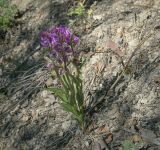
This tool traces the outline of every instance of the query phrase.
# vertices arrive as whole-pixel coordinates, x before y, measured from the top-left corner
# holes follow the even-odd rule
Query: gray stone
[[[86,147],[89,147],[89,143],[90,142],[86,141],[84,143]]]
[[[101,147],[99,143],[98,142],[94,142],[93,144],[92,142],[92,150],[101,150]]]
[[[71,120],[67,121],[66,121],[62,123],[62,128],[65,132],[68,128],[69,130],[69,128],[71,125]]]
[[[43,98],[47,98],[47,97],[49,93],[47,90],[45,90],[41,92],[42,99]]]
[[[19,107],[23,108],[27,107],[29,105],[29,101],[27,100]]]
[[[53,79],[51,78],[49,78],[46,82],[47,87],[53,86]]]

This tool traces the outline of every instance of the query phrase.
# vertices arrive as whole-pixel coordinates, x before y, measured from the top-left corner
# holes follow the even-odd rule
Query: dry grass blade
[[[44,87],[45,83],[45,82],[48,78],[48,71],[46,70],[44,70],[44,66],[40,66],[42,67],[36,68],[34,67],[30,69],[19,77],[18,78],[16,82],[16,85],[14,81],[9,87],[8,89],[10,97],[14,97],[14,95],[17,95],[15,100],[10,102],[10,104],[2,113],[0,117],[1,120],[5,115],[7,113],[12,110],[19,104],[23,104],[24,101],[29,98],[32,94],[36,94],[40,89]],[[31,72],[30,72],[28,71],[32,70]],[[32,72],[33,71],[34,69],[34,72]]]

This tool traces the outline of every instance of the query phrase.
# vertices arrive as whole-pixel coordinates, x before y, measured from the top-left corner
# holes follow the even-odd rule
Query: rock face
[[[19,12],[17,19],[17,26],[10,31],[9,44],[4,43],[0,45],[3,49],[0,58],[0,122],[0,148],[6,150],[22,150],[38,150],[42,149],[47,150],[58,150],[62,149],[71,150],[82,150],[95,149],[94,145],[108,149],[108,145],[113,149],[120,149],[122,141],[125,141],[124,137],[129,137],[136,132],[135,127],[139,129],[141,136],[134,141],[140,142],[140,139],[147,136],[151,133],[153,141],[149,138],[151,145],[151,149],[159,149],[159,143],[160,134],[159,125],[160,105],[159,101],[160,97],[160,52],[159,48],[160,34],[160,14],[159,10],[160,4],[160,0],[104,0],[98,1],[93,12],[92,18],[87,18],[88,22],[84,25],[80,20],[74,27],[77,34],[81,35],[82,48],[90,51],[87,56],[87,62],[83,69],[84,86],[85,100],[87,108],[87,114],[93,121],[93,129],[89,131],[89,135],[85,135],[79,130],[76,122],[72,119],[71,115],[62,110],[57,98],[47,91],[43,89],[45,86],[58,85],[58,80],[52,80],[48,74],[44,69],[44,51],[40,49],[38,41],[38,36],[41,30],[54,24],[69,24],[69,19],[66,15],[66,10],[70,5],[70,1],[66,0],[59,1],[27,0],[12,0],[13,4],[17,5]],[[127,63],[126,71],[123,71],[122,77],[110,91],[110,89],[113,85]],[[102,141],[103,135],[108,144],[101,144],[97,141]],[[137,51],[129,62],[129,59],[135,50]],[[129,135],[122,128],[131,132]]]

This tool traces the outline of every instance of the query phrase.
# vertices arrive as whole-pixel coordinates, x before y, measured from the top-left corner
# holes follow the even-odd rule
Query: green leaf
[[[69,9],[69,11],[67,15],[70,16],[76,15],[81,16],[83,16],[85,12],[85,7],[83,3],[79,3],[79,5],[74,8]]]
[[[74,112],[71,105],[70,104],[66,102],[67,103],[63,102],[61,103],[60,103],[64,110],[68,112],[74,113]]]
[[[70,74],[71,79],[72,77],[73,83],[73,84],[75,92],[76,99],[78,102],[79,107],[82,107],[83,103],[83,99],[84,99],[83,95],[82,86],[82,80],[80,78],[76,77],[74,77],[74,76]]]
[[[129,140],[125,140],[122,144],[123,146],[123,150],[139,150],[139,147],[133,143],[133,142]]]
[[[68,88],[68,91],[70,87],[71,89],[67,76],[66,72],[61,78],[62,81],[64,85],[65,86]]]
[[[67,83],[64,78],[64,76],[62,76],[61,79],[61,83],[63,86],[66,93],[70,92],[69,91],[69,87]]]
[[[10,0],[0,0],[0,28],[5,29],[6,29],[11,25],[14,18],[15,13],[16,15],[17,10],[15,6],[12,6]]]
[[[76,98],[75,100],[76,96],[75,98],[76,95],[73,83],[73,81],[70,77],[70,76],[69,72],[66,72],[64,76],[64,79],[67,84],[68,88],[69,98],[70,105],[71,104],[76,106]]]
[[[68,100],[66,94],[64,90],[60,88],[56,88],[52,87],[53,88],[48,88],[46,89],[52,92],[57,96],[64,102],[67,102]]]
[[[83,121],[84,123],[83,116],[84,116],[83,111],[83,98],[82,85],[82,81],[77,75],[76,77],[69,72],[65,72],[65,73],[60,79],[64,89],[60,88],[47,88],[62,100],[61,101],[60,103],[63,109],[68,112],[72,113],[73,117],[78,121],[81,126],[83,126]]]
[[[71,112],[74,118],[78,120],[78,122],[82,124],[83,120],[83,113],[82,112],[78,112],[75,108],[75,107],[67,103],[61,103],[61,105],[65,111],[70,112]]]

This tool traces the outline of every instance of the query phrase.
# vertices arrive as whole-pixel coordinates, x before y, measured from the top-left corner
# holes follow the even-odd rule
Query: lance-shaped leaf
[[[60,98],[60,100],[64,101],[62,102],[67,102],[67,98],[65,90],[64,90],[60,88],[56,88],[52,87],[53,88],[48,88],[46,89],[52,92],[58,97]]]
[[[77,111],[77,109],[74,109],[76,108],[68,103],[62,102],[61,105],[65,111],[70,112],[71,112],[74,118],[78,120],[78,121],[82,123],[83,119],[83,114],[82,113]]]

